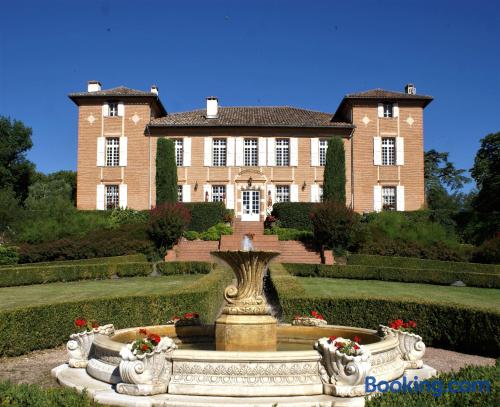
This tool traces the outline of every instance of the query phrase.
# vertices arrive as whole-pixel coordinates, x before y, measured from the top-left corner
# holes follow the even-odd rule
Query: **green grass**
[[[106,280],[98,280],[48,284],[0,288],[0,310],[67,302],[73,302],[89,298],[116,297],[135,295],[165,294],[173,290],[178,289],[199,279],[203,275],[176,275],[161,277],[140,277]]]
[[[311,296],[331,298],[332,297],[348,297],[391,298],[399,298],[404,297],[409,300],[434,301],[442,303],[459,304],[478,308],[500,310],[500,290],[496,289],[467,287],[435,286],[437,285],[407,283],[389,282],[369,280],[359,280],[319,278],[297,277],[300,283],[306,291],[306,295]]]

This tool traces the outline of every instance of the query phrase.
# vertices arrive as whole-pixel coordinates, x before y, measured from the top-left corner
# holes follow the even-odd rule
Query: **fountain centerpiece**
[[[232,251],[215,251],[210,254],[223,260],[230,266],[236,277],[236,285],[229,285],[224,292],[226,303],[221,315],[216,321],[215,334],[216,350],[255,351],[275,351],[277,344],[277,321],[270,313],[270,308],[263,293],[263,284],[264,274],[270,260],[279,255],[278,252],[254,250],[251,236],[245,235],[242,242],[242,250]]]

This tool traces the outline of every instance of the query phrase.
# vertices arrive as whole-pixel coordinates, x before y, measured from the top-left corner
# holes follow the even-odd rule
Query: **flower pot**
[[[416,334],[389,327],[384,325],[379,325],[379,331],[383,336],[390,335],[397,336],[399,344],[398,347],[402,358],[406,363],[406,368],[420,368],[424,365],[422,359],[425,353],[426,346],[422,340],[422,337]]]

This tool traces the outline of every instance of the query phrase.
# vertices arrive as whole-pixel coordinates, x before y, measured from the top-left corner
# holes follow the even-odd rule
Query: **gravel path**
[[[35,383],[45,387],[57,386],[57,382],[50,376],[50,369],[67,361],[67,355],[64,345],[57,348],[33,352],[22,356],[6,358],[0,358],[0,381],[7,380],[17,383]],[[427,348],[424,360],[426,364],[430,365],[440,372],[447,372],[453,370],[458,370],[462,367],[468,365],[495,365],[495,359],[472,355],[434,348]]]

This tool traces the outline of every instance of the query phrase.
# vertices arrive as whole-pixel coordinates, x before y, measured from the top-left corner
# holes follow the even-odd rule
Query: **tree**
[[[157,206],[165,202],[177,202],[177,170],[175,156],[175,146],[173,141],[169,139],[159,138],[157,142],[156,167],[156,204]]]
[[[345,186],[346,182],[345,167],[345,154],[343,141],[340,138],[335,137],[328,139],[328,146],[326,156],[326,161],[324,171],[323,196],[325,201],[332,201],[341,203],[345,205],[346,199],[346,193]]]
[[[24,200],[28,194],[28,188],[34,175],[34,164],[26,159],[26,153],[32,146],[31,136],[32,132],[31,128],[25,126],[21,121],[14,120],[0,115],[0,189],[11,188],[19,199]]]

